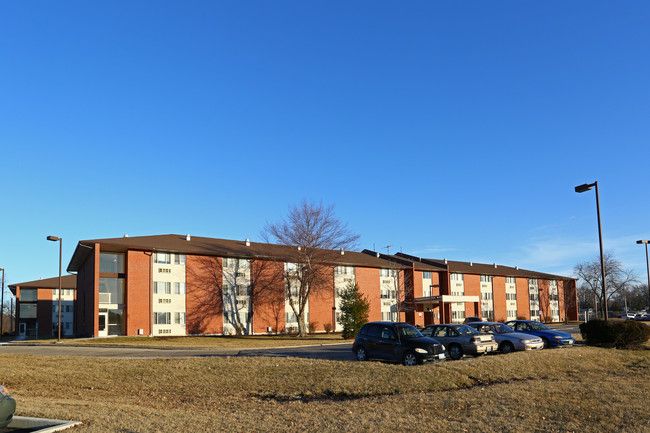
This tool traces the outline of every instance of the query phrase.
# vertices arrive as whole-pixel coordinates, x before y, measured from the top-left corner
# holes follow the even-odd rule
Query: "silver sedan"
[[[543,349],[544,344],[542,339],[533,335],[515,332],[512,328],[502,323],[494,322],[475,322],[467,324],[482,333],[488,333],[493,335],[495,340],[499,345],[500,351],[505,354],[515,351],[534,350],[538,350]]]

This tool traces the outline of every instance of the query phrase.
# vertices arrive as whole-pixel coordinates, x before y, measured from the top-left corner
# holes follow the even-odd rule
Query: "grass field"
[[[172,348],[252,348],[267,347],[333,344],[345,342],[339,334],[316,334],[300,338],[288,335],[279,335],[231,336],[164,337],[132,336],[101,338],[71,339],[64,339],[59,342],[55,339],[39,340],[25,340],[18,343],[30,344],[34,343],[45,344],[80,345],[105,346],[117,345],[129,347]]]
[[[650,378],[650,350],[624,351],[586,347],[571,348],[485,357],[410,368],[377,362],[342,362],[285,358],[259,358],[127,359],[53,358],[13,355],[0,355],[0,379],[18,401],[17,415],[79,420],[85,424],[74,432],[250,431],[421,431],[602,432],[650,432],[647,402]]]

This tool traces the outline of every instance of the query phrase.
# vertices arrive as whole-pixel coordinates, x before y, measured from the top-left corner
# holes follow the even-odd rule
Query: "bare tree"
[[[581,300],[589,302],[587,300],[595,295],[600,307],[601,311],[603,311],[604,302],[609,301],[618,294],[630,288],[632,284],[638,281],[636,275],[633,270],[625,268],[623,264],[615,258],[612,252],[607,252],[604,254],[605,276],[606,280],[607,300],[603,300],[600,256],[589,261],[576,264],[574,270],[578,280],[578,293]]]
[[[310,296],[327,289],[332,275],[331,268],[340,249],[350,249],[355,246],[359,236],[353,233],[335,216],[333,206],[325,206],[304,200],[300,204],[290,209],[288,217],[275,224],[267,224],[262,233],[262,237],[266,242],[279,244],[291,247],[287,251],[287,262],[284,271],[286,298],[298,322],[298,336],[304,336],[308,333],[305,318],[306,309]]]

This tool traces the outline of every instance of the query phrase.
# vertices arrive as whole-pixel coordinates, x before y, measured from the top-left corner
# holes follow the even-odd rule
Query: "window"
[[[455,281],[463,281],[463,274],[453,273],[451,274],[450,275],[450,280]]]
[[[186,264],[186,260],[185,255],[181,254],[174,254],[174,264],[184,265]]]
[[[297,320],[295,314],[292,312],[285,312],[285,322],[289,323],[293,322],[297,322]]]
[[[336,266],[335,269],[335,274],[338,275],[354,275],[354,267],[348,266]]]
[[[154,324],[159,325],[167,325],[171,324],[171,313],[169,312],[158,312],[154,313]]]
[[[20,301],[23,302],[36,302],[37,300],[37,290],[35,289],[21,289],[20,292]]]
[[[431,279],[432,277],[432,275],[430,271],[426,271],[424,272],[423,273],[423,279]]]
[[[170,264],[171,262],[171,258],[169,253],[155,253],[154,256],[154,262],[160,264]]]
[[[483,282],[492,282],[492,276],[482,275],[480,277],[480,281]]]
[[[185,283],[177,282],[175,282],[174,285],[174,293],[177,294],[185,294]]]
[[[481,292],[481,299],[484,300],[491,300],[492,298],[492,293],[487,292],[483,292],[482,294]]]
[[[99,283],[100,303],[119,304],[124,304],[125,284],[124,278],[101,278],[100,276]],[[101,294],[107,294],[104,296]]]
[[[37,317],[37,305],[35,304],[25,304],[21,303],[20,306],[20,311],[19,311],[21,320],[22,319],[35,318]]]
[[[509,301],[516,301],[516,293],[506,293],[506,300]]]
[[[393,277],[396,275],[396,271],[392,269],[381,269],[380,272],[380,276],[383,277]]]
[[[171,294],[171,282],[164,282],[154,281],[154,294]]]
[[[119,273],[124,273],[124,254],[110,253],[100,253],[100,273],[110,273],[114,274]]]
[[[187,324],[185,322],[185,313],[183,312],[175,312],[174,315],[174,323],[176,324],[183,325]]]
[[[516,282],[516,281],[515,277],[506,277],[506,283],[513,284],[517,283]]]
[[[285,263],[285,271],[288,272],[296,272],[298,269],[298,267],[296,263]]]
[[[72,308],[71,310],[71,305],[65,305],[65,312],[71,312]]]

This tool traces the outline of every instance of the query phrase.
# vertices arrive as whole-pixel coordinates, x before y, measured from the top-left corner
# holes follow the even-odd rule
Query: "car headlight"
[[[418,353],[427,353],[429,352],[425,349],[421,348],[417,348],[414,350]]]
[[[519,340],[519,342],[524,344],[528,344],[532,342],[532,340],[528,339],[523,339]]]
[[[553,336],[554,339],[560,340],[564,338],[565,337],[558,335]]]

